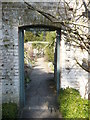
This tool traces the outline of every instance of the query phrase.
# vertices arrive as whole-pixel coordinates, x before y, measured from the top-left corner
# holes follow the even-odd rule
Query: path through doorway
[[[19,53],[20,57],[19,55],[20,60],[19,58],[20,64],[20,68],[19,66],[20,70],[20,105],[22,109],[23,107],[23,105],[25,109],[26,108],[28,107],[25,107],[26,106],[28,106],[28,104],[25,103],[25,95],[24,80],[24,30],[30,30],[30,26],[28,27],[23,27],[19,28]],[[57,42],[56,47],[57,48],[56,51],[57,56],[56,54],[57,57],[56,62],[56,69],[55,67],[56,71],[56,81],[57,85],[56,83],[57,92],[56,96],[58,95],[60,87],[60,63],[59,65],[60,57],[60,41],[61,31],[60,29],[52,28],[48,27],[49,32],[50,31],[55,30],[57,30],[56,44]],[[41,72],[41,76],[43,75],[42,71],[40,69],[42,68],[38,69],[40,70],[40,72],[37,73],[40,73]],[[38,85],[36,86],[38,86],[39,82],[37,83],[38,82],[33,83]],[[40,76],[38,76],[34,74],[33,76],[35,76],[33,77],[37,76],[37,78]],[[30,107],[30,105],[28,108],[29,109],[30,109],[34,107]],[[49,78],[45,78],[44,80],[43,78],[43,81],[47,79]],[[49,107],[51,108],[49,109],[53,108],[57,109],[54,107]],[[45,76],[47,77],[47,75],[45,72]],[[44,109],[46,109],[50,106],[48,106]],[[47,90],[44,90],[46,91],[48,90],[49,91],[47,87]],[[40,106],[37,106],[38,109]],[[46,27],[44,26],[45,28],[43,29],[46,29]],[[30,101],[29,99],[26,101]],[[52,75],[48,76],[51,77],[51,76]],[[42,84],[41,88],[43,86]],[[53,98],[56,99],[56,98],[57,97]],[[27,91],[26,93],[28,93]],[[36,97],[35,95],[34,97]],[[41,82],[40,83],[41,85]],[[35,87],[34,88],[35,90]],[[36,110],[36,107],[35,108]]]
[[[48,70],[48,65],[49,64],[45,63],[44,58],[38,58],[36,64],[36,65],[33,69],[30,75],[31,79],[31,81],[26,90],[26,104],[24,108],[23,109],[21,116],[21,118],[61,118],[61,115],[58,108],[57,99],[57,93],[55,87],[55,81],[53,80],[54,76],[54,74]]]

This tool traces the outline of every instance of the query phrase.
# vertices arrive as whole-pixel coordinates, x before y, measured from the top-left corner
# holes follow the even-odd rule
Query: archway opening
[[[58,28],[53,27],[53,26],[38,25],[35,25],[31,26],[25,26],[19,27],[19,58],[20,64],[19,68],[20,72],[20,106],[22,107],[27,103],[24,101],[27,101],[25,96],[26,96],[25,93],[25,78],[26,76],[27,77],[27,73],[25,77],[25,59],[24,60],[25,56],[25,44],[27,44],[23,41],[25,41],[25,35],[28,31],[29,35],[30,33],[34,35],[35,39],[36,39],[35,35],[36,36],[43,34],[43,39],[41,40],[36,40],[30,41],[28,42],[29,48],[31,45],[29,56],[31,60],[31,58],[32,56],[32,62],[34,59],[34,63],[36,59],[42,59],[39,57],[41,57],[45,58],[45,54],[43,49],[47,46],[48,46],[49,42],[50,42],[49,40],[45,41],[46,33],[50,37],[49,33],[50,34],[52,33],[56,34],[56,35],[53,46],[54,47],[53,51],[54,50],[53,58],[54,58],[53,62],[54,66],[54,71],[53,76],[54,74],[54,79],[56,82],[56,87],[57,95],[59,94],[60,84],[60,62],[59,64],[60,60],[60,44],[61,34],[61,30]],[[36,47],[35,49],[36,45],[40,47],[40,43],[42,47],[41,48],[41,53]],[[37,68],[39,75],[41,71],[41,74],[43,74],[41,70],[40,72]],[[32,51],[32,45],[34,49]],[[45,76],[42,77],[48,76],[47,75],[46,73]],[[28,82],[27,78],[26,80],[26,82]],[[41,63],[39,64],[43,64],[45,63]],[[37,83],[39,82],[35,83],[35,84],[39,84]],[[35,75],[34,73],[33,77]],[[31,53],[31,57],[30,56]],[[51,62],[50,64],[52,64]],[[33,37],[32,38],[33,40]]]

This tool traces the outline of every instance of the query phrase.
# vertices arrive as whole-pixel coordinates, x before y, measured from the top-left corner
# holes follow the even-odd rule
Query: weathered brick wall
[[[44,17],[38,13],[32,10],[28,9],[24,3],[11,3],[13,2],[7,3],[3,2],[2,5],[2,18],[0,15],[1,20],[0,18],[0,80],[2,80],[2,90],[3,102],[7,102],[12,101],[13,102],[19,103],[19,99],[20,93],[19,95],[20,90],[19,71],[19,38],[18,31],[20,26],[35,25],[35,24],[44,25],[48,25],[61,27],[57,24],[54,24]],[[75,61],[73,59],[74,52],[73,48],[67,48],[70,46],[66,45],[63,44],[60,49],[62,49],[59,51],[62,51],[60,55],[61,57],[60,62],[61,60],[61,83],[62,87],[70,86],[81,90],[79,91],[82,92],[82,88],[83,88],[81,84],[82,78],[86,80],[87,80],[87,74],[77,66],[74,66],[74,68],[72,68],[73,63],[75,63]],[[52,14],[52,15],[56,15],[58,18],[57,12],[56,14],[57,8],[58,7],[56,7],[58,3],[40,3],[38,4],[37,4],[40,9],[45,9],[43,10]],[[36,4],[37,3],[31,3],[35,6]],[[1,14],[1,10],[0,12]],[[64,47],[62,46],[64,45]],[[4,21],[1,21],[2,20]]]
[[[13,2],[7,3],[3,2],[2,5],[2,18],[3,22],[2,23],[3,27],[2,31],[3,35],[3,41],[0,41],[2,46],[0,48],[1,49],[0,51],[2,54],[3,58],[3,60],[1,56],[0,59],[3,61],[0,61],[1,67],[1,71],[2,69],[0,77],[2,78],[2,90],[3,102],[10,102],[8,101],[19,103],[20,91],[19,71],[19,42],[18,27],[23,26],[29,25],[33,25],[37,24],[42,25],[40,24],[56,26],[54,23],[54,25],[47,19],[41,15],[36,12],[29,9],[28,9],[24,3],[11,3]],[[48,2],[48,7],[46,3],[44,5],[44,9],[52,10],[53,4],[49,4]],[[37,3],[33,3],[31,4],[35,4]],[[43,4],[41,3],[40,3],[41,5]]]
[[[77,64],[75,59],[75,57],[82,66],[83,60],[82,62],[82,58],[86,58],[87,60],[88,56],[88,54],[85,50],[84,53],[80,50],[82,49],[76,48],[78,47],[75,48],[64,42],[64,40],[62,40],[61,43],[62,47],[61,45],[61,57],[62,61],[61,65],[62,63],[61,68],[61,86],[62,88],[71,87],[76,89],[79,90],[80,93],[83,98],[85,97],[88,98],[87,90],[88,86],[87,88],[88,76],[88,72],[87,72],[84,70],[78,65]],[[86,92],[85,94],[85,90],[86,88]]]
[[[6,4],[2,4],[2,13],[3,17],[2,15],[3,23],[2,21],[3,28],[2,33],[3,31],[3,51],[2,49],[3,55],[3,62],[2,67],[3,65],[2,74],[2,90],[3,102],[11,102],[9,101],[13,102],[13,101],[17,103],[19,102],[19,61],[18,46],[19,48],[18,43],[18,21],[15,17],[15,12],[12,8],[11,10],[10,7],[12,5]]]
[[[87,72],[80,67],[80,66],[76,64],[75,58],[77,58],[78,61],[82,66],[83,62],[82,60],[83,58],[88,59],[88,54],[87,52],[82,50],[77,47],[76,48],[71,46],[71,45],[65,42],[64,36],[62,36],[61,47],[61,87],[65,88],[69,86],[70,87],[71,87],[75,88],[79,90],[82,97],[84,98],[84,97],[88,98],[88,94],[90,91],[90,89],[88,92],[89,84],[87,87],[88,77],[88,72]],[[82,7],[78,10],[74,16],[77,16],[81,14],[85,11],[85,7],[83,5],[81,6],[81,3],[82,5],[82,0],[81,0],[76,2],[78,3],[76,4],[71,3],[73,4],[71,5],[73,9],[78,9],[80,6]],[[88,22],[85,23],[85,21],[88,19],[84,17],[76,21],[76,20],[78,17],[74,18],[73,17],[73,21],[75,21],[75,24],[85,25],[88,26]],[[80,29],[86,33],[87,35],[88,31],[88,28],[81,26],[77,27],[77,28],[81,35],[82,32],[78,29]],[[86,0],[86,4],[87,2],[89,0]],[[75,1],[73,2],[75,3]],[[85,92],[86,90],[86,94]],[[74,44],[75,46],[75,43]]]

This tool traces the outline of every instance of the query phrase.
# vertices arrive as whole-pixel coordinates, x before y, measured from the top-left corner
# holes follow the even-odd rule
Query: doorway
[[[51,31],[55,31],[55,29],[57,33],[56,40],[56,49],[54,58],[55,57],[56,57],[55,61],[54,70],[55,74],[54,75],[56,74],[55,79],[56,79],[56,83],[57,95],[59,94],[60,84],[60,47],[61,33],[61,29],[56,28],[51,26],[45,26],[41,25],[43,26],[37,25],[35,26],[23,26],[19,28],[19,70],[20,76],[19,74],[20,78],[20,107],[26,106],[25,105],[25,93],[24,78],[24,30],[31,31],[29,30],[38,28],[42,30]]]

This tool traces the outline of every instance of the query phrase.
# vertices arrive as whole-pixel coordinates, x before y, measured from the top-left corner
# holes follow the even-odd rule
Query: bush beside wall
[[[88,100],[82,99],[78,91],[79,90],[76,90],[72,88],[68,88],[64,89],[60,89],[60,94],[58,98],[59,108],[59,109],[61,112],[63,117],[66,118],[88,118]]]

